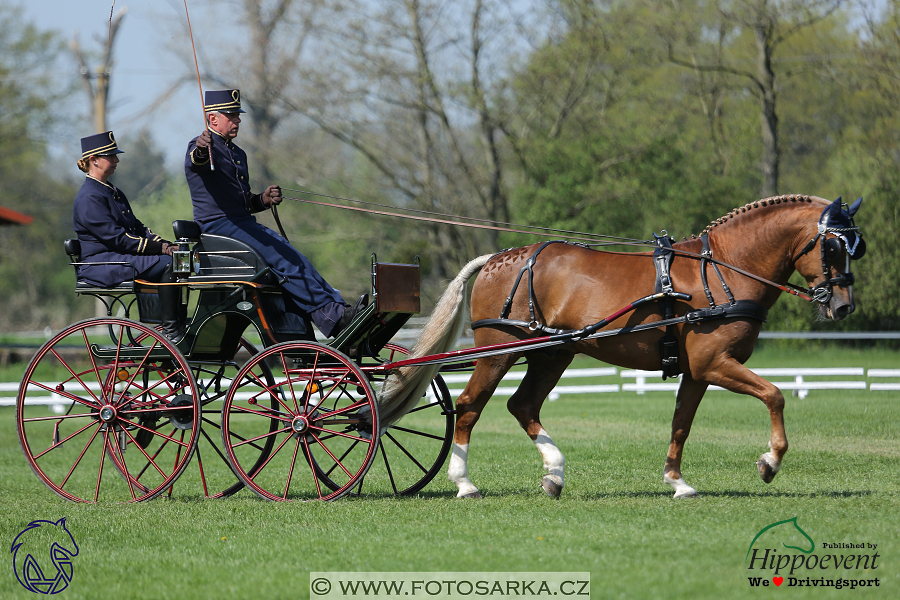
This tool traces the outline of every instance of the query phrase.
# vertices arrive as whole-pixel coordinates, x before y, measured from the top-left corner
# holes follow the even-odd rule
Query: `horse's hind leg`
[[[482,498],[481,494],[468,478],[467,461],[471,433],[485,406],[502,378],[520,355],[509,354],[479,359],[474,372],[465,389],[456,401],[456,411],[457,415],[453,446],[448,469],[448,477],[458,488],[457,498]]]
[[[675,410],[673,417],[671,441],[664,468],[664,482],[670,485],[675,491],[674,498],[697,497],[697,491],[687,484],[682,477],[681,466],[683,447],[688,436],[700,402],[709,384],[693,380],[686,372],[682,378],[677,394]]]
[[[553,357],[539,351],[528,354],[528,365],[525,377],[512,397],[508,400],[507,407],[534,443],[541,455],[546,473],[542,478],[541,487],[551,498],[559,498],[564,485],[564,457],[540,423],[540,409],[546,397],[550,393],[573,358],[572,353],[558,352]]]

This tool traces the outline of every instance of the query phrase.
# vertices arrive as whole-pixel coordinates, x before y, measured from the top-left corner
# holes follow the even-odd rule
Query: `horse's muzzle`
[[[832,316],[833,320],[838,321],[843,319],[855,311],[855,306],[852,302],[848,304],[846,303],[841,303],[836,307],[831,309]]]

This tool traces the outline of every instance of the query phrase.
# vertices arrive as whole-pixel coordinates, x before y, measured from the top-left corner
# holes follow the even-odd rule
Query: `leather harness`
[[[556,337],[554,344],[580,341],[665,327],[666,331],[659,342],[663,379],[680,375],[678,339],[675,334],[675,326],[682,323],[694,324],[712,320],[729,319],[749,319],[766,322],[768,310],[756,302],[749,300],[735,300],[712,256],[706,234],[702,235],[703,253],[701,261],[701,278],[709,307],[689,311],[682,316],[675,316],[675,300],[690,301],[692,295],[675,291],[670,271],[675,252],[671,244],[673,240],[663,232],[662,236],[654,235],[657,245],[653,257],[656,270],[655,293],[635,301],[612,315],[584,328],[575,330],[563,330],[550,327],[537,321],[533,283],[534,275],[533,268],[540,253],[551,244],[558,243],[587,246],[564,241],[548,241],[539,245],[520,270],[498,318],[476,320],[471,325],[472,329],[489,326],[504,326],[521,327]],[[658,321],[604,331],[598,331],[617,318],[632,311],[643,303],[658,301],[663,318]],[[513,299],[526,272],[528,276],[528,292],[529,322],[508,318]],[[726,304],[716,305],[708,286],[706,271],[708,263],[713,263],[714,270],[722,285],[729,300]]]

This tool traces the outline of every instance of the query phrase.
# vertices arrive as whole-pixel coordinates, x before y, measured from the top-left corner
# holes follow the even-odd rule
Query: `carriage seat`
[[[180,221],[173,221],[173,230],[179,243],[198,242],[193,251],[194,273],[188,279],[190,283],[245,281],[275,286],[279,284],[278,277],[272,272],[264,258],[251,246],[237,239],[219,235],[202,233],[199,224],[193,221]]]
[[[183,240],[191,242],[199,242],[201,235],[201,229],[199,224],[195,221],[177,220],[172,223],[175,238],[180,241]]]
[[[76,238],[64,240],[64,248],[66,253],[69,257],[72,265],[76,272],[76,285],[75,289],[77,294],[98,294],[111,293],[115,294],[130,293],[134,291],[134,280],[126,280],[115,286],[111,287],[98,286],[95,284],[78,278],[78,271],[77,267],[80,265],[99,264],[113,264],[128,265],[132,267],[131,263],[123,262],[82,262],[81,257],[81,248],[80,241]]]

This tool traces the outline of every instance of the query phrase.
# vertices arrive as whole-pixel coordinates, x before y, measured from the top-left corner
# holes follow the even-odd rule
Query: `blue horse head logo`
[[[78,546],[66,526],[65,517],[55,522],[43,520],[32,521],[13,541],[11,549],[16,577],[23,587],[35,593],[44,594],[56,594],[67,587],[73,576],[72,558],[78,554]]]

